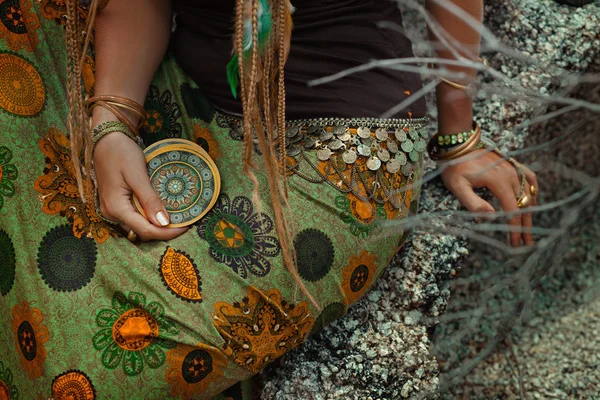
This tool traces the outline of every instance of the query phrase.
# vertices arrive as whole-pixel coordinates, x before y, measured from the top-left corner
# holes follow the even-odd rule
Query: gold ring
[[[517,202],[518,207],[522,209],[522,208],[526,208],[530,206],[531,204],[531,197],[528,195],[524,195],[524,196],[518,199]]]
[[[533,185],[532,185],[530,187],[530,192],[532,196],[536,196],[538,191],[537,186]]]
[[[132,230],[130,230],[127,235],[127,239],[131,242],[133,243],[137,241],[138,237],[136,233]]]

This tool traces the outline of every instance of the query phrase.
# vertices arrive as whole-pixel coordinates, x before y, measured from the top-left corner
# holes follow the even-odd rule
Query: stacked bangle
[[[436,134],[429,142],[427,149],[431,159],[435,161],[451,160],[462,156],[476,149],[481,141],[481,130],[479,126],[476,122],[473,122],[473,127],[471,131],[467,132],[462,132],[457,134],[445,135]]]

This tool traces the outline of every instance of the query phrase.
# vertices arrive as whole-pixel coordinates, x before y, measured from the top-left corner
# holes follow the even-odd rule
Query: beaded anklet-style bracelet
[[[138,138],[130,129],[127,125],[119,121],[108,121],[100,124],[93,128],[91,133],[92,145],[94,148],[98,141],[108,134],[116,132],[120,132],[124,133],[135,142],[139,145],[140,144]]]

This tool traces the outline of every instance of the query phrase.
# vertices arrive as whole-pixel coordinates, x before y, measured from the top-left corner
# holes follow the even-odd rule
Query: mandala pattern
[[[202,147],[209,155],[213,160],[217,160],[222,154],[219,148],[218,142],[212,136],[209,129],[203,128],[199,125],[195,124],[194,127],[194,135],[196,143]]]
[[[11,290],[15,280],[16,264],[16,260],[14,247],[12,241],[6,232],[0,229],[0,294],[5,297]]]
[[[164,283],[170,290],[174,294],[178,297],[189,302],[202,302],[201,289],[201,281],[197,267],[192,259],[186,254],[168,247],[160,260],[159,270]]]
[[[357,301],[371,286],[374,281],[375,276],[377,272],[376,255],[363,250],[360,254],[352,256],[347,265],[342,271],[342,288],[346,301],[346,305],[351,305]]]
[[[340,217],[344,222],[350,225],[350,232],[355,236],[362,238],[368,237],[375,229],[380,228],[376,221],[377,218],[386,218],[387,214],[383,206],[378,206],[376,202],[372,200],[368,201],[361,200],[351,193],[350,194],[337,196],[335,200],[336,207],[341,210]]]
[[[0,209],[2,209],[4,202],[4,197],[12,197],[15,193],[15,186],[13,182],[18,176],[18,171],[15,165],[10,163],[13,156],[12,152],[6,146],[0,146]]]
[[[300,232],[295,238],[294,243],[297,259],[298,271],[301,277],[308,281],[315,282],[325,277],[333,265],[335,254],[334,248],[331,239],[324,233],[316,229],[307,229]]]
[[[223,351],[239,365],[255,373],[263,369],[266,365],[302,343],[314,324],[314,319],[311,315],[307,303],[303,302],[295,306],[281,299],[281,295],[278,290],[272,289],[265,293],[250,285],[247,297],[243,299],[241,303],[236,302],[232,304],[221,302],[215,303],[215,314],[213,314],[213,323],[225,341]]]
[[[213,105],[199,88],[194,88],[188,83],[182,84],[180,89],[181,93],[181,97],[186,110],[189,117],[193,119],[200,119],[207,123],[211,122],[215,113],[215,109]]]
[[[178,330],[164,315],[165,311],[163,306],[157,302],[146,303],[146,297],[142,293],[130,292],[128,296],[120,292],[115,292],[112,301],[112,307],[100,310],[97,315],[96,322],[100,330],[95,334],[92,340],[95,349],[102,352],[102,363],[108,369],[114,369],[121,365],[126,376],[135,376],[141,373],[145,365],[152,369],[158,368],[164,364],[166,357],[163,349],[173,348],[175,343],[168,339],[178,334]]]
[[[42,376],[47,353],[44,344],[50,339],[49,331],[43,323],[44,316],[39,308],[30,308],[27,300],[14,306],[12,310],[11,326],[15,337],[17,351],[20,355],[22,367],[31,381]]]
[[[13,381],[13,376],[12,372],[8,367],[4,367],[3,361],[0,361],[0,399],[4,400],[19,399],[19,393],[17,388]]]
[[[47,233],[40,244],[37,257],[39,270],[42,278],[51,289],[61,292],[78,290],[86,286],[91,280],[95,271],[97,250],[95,241],[87,237],[76,238],[69,226],[54,227]]]
[[[116,232],[99,217],[92,202],[83,203],[79,195],[76,177],[71,156],[69,140],[56,129],[50,129],[49,133],[46,138],[40,140],[39,145],[46,158],[46,165],[42,175],[35,181],[34,188],[40,193],[39,197],[43,204],[42,210],[47,214],[53,215],[58,214],[65,217],[72,226],[73,234],[78,238],[85,236],[95,239],[99,243],[103,243],[111,236],[117,236]],[[87,190],[86,184],[84,179],[84,190]]]
[[[70,370],[55,377],[52,383],[52,400],[93,400],[96,398],[95,394],[95,390],[89,377],[83,372],[76,370]]]
[[[0,53],[0,107],[10,113],[21,116],[33,116],[38,114],[43,108],[45,103],[46,93],[42,78],[34,66],[29,62],[23,58],[17,55],[8,53]]]
[[[346,306],[340,302],[336,302],[328,305],[324,308],[316,320],[310,335],[318,333],[321,331],[332,322],[346,314]]]
[[[37,47],[39,41],[36,31],[40,26],[40,21],[36,13],[31,12],[31,0],[5,0],[0,2],[0,40],[5,39],[10,50],[17,51],[24,49],[31,52]]]
[[[169,146],[154,151],[152,158],[148,162],[148,172],[152,185],[167,209],[172,224],[191,224],[199,219],[205,214],[216,199],[217,194],[220,189],[219,182],[216,178],[216,171],[212,168],[206,155],[201,155],[193,151]]]
[[[182,115],[179,106],[173,100],[172,94],[169,90],[165,90],[161,95],[157,86],[152,85],[149,90],[144,106],[146,113],[146,121],[140,132],[145,144],[149,145],[157,141],[168,138],[180,138],[182,135],[182,124],[178,121]]]
[[[266,258],[272,258],[279,255],[281,248],[277,238],[268,234],[274,229],[273,221],[268,215],[260,213],[253,213],[253,205],[247,197],[239,196],[230,201],[228,194],[222,194],[213,208],[200,222],[198,229],[199,236],[207,241],[210,246],[209,253],[213,259],[229,266],[244,279],[249,273],[261,277],[267,275],[271,269],[271,262]]]
[[[223,370],[228,365],[228,359],[219,349],[200,343],[195,346],[181,345],[167,352],[167,362],[169,366],[164,377],[171,387],[171,395],[175,397],[181,396],[184,399],[189,399],[194,397],[207,391],[210,384],[221,381],[224,375]]]

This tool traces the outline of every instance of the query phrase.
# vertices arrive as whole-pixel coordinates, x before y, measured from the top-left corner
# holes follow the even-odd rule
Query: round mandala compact
[[[190,141],[179,139],[167,139],[155,143],[144,150],[151,184],[165,205],[171,221],[170,227],[182,227],[190,225],[202,218],[214,205],[219,195],[221,183],[219,172],[214,162],[203,148]],[[137,196],[133,194],[133,205],[142,215],[146,216]]]

